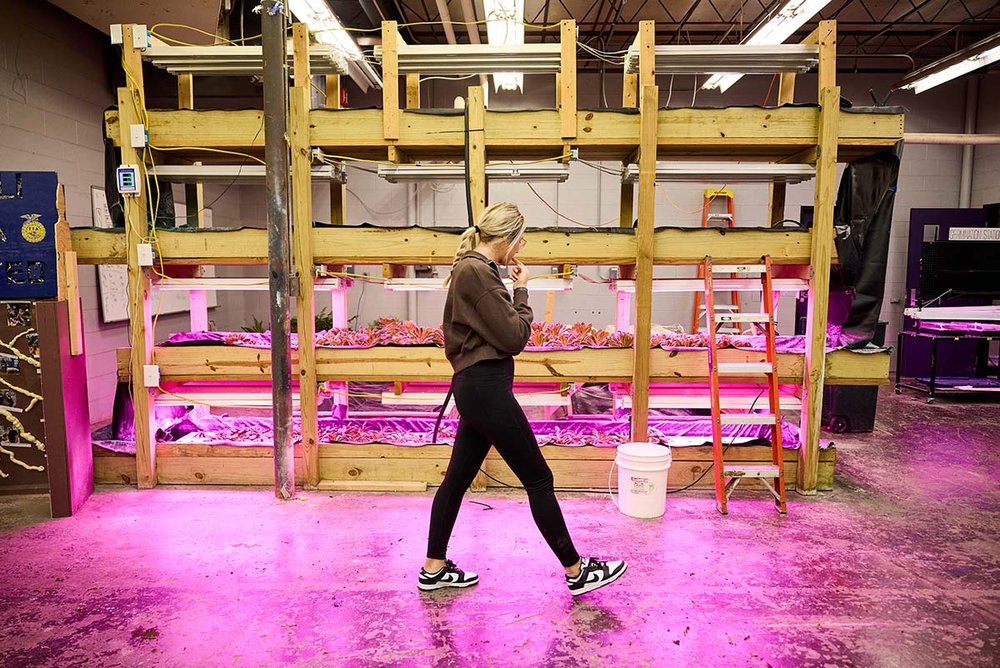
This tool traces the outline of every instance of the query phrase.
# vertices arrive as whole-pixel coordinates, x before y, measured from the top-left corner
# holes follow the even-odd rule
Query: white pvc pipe
[[[971,204],[974,152],[974,144],[965,144],[963,148],[960,177],[960,193],[959,208],[969,208]],[[979,81],[977,76],[967,77],[966,84],[965,119],[964,130],[965,134],[974,134],[976,130],[976,121],[978,106],[978,87]]]
[[[909,144],[964,145],[1000,145],[1000,134],[974,134],[952,133],[904,133],[903,138]]]

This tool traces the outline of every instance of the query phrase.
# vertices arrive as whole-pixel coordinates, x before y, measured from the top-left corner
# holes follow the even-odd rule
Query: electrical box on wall
[[[141,190],[138,165],[122,165],[116,169],[117,187],[120,194],[126,197],[139,197]]]
[[[0,172],[0,299],[41,298],[55,298],[58,292],[56,242],[55,226],[58,221],[56,202],[58,182],[56,172]]]

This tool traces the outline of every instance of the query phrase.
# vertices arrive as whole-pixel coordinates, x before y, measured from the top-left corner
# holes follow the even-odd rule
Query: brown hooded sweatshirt
[[[524,288],[515,288],[513,299],[502,281],[497,265],[478,252],[469,251],[454,265],[445,305],[443,327],[446,356],[457,373],[481,361],[500,359],[518,354],[523,350],[530,336],[533,313],[528,303],[528,291]]]

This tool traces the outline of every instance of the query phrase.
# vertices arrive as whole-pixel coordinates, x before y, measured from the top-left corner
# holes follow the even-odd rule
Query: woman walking
[[[521,352],[529,339],[533,315],[528,303],[528,270],[516,257],[524,244],[525,219],[514,204],[503,202],[488,207],[479,217],[478,224],[463,233],[453,266],[445,307],[443,325],[446,355],[454,370],[452,386],[460,419],[448,469],[432,504],[426,563],[419,573],[418,588],[425,591],[452,587],[463,588],[478,584],[477,574],[461,570],[445,554],[463,497],[493,445],[527,491],[532,515],[541,533],[565,570],[567,585],[574,596],[611,584],[625,573],[626,562],[581,558],[573,544],[554,493],[552,472],[542,456],[531,427],[513,393],[514,356]],[[498,266],[507,265],[514,283],[513,299],[502,282]]]

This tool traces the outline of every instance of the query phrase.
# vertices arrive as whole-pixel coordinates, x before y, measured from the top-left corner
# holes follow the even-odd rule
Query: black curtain
[[[853,292],[852,304],[842,334],[848,348],[865,347],[872,339],[876,330],[884,294],[891,225],[903,142],[899,142],[894,148],[854,161],[847,166],[842,177],[834,213],[835,241],[840,263],[838,270],[841,284]]]

